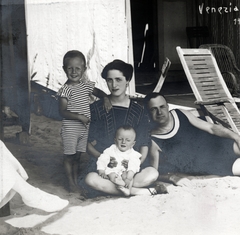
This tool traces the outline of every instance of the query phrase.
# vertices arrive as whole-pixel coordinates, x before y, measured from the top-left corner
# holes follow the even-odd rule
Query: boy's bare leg
[[[112,172],[112,174],[111,172],[108,176],[110,180],[111,181],[117,185],[124,186],[125,184],[125,183],[122,178],[117,175],[117,174]]]
[[[123,175],[121,176],[123,181],[125,182],[125,180],[127,177],[127,171],[125,171],[121,174]]]
[[[85,189],[78,184],[79,167],[79,163],[81,154],[81,152],[77,152],[74,158],[73,159],[73,164],[72,166],[73,170],[73,174],[72,172],[73,178],[74,186],[71,187],[71,191],[76,193],[80,193],[81,196],[85,198],[87,197],[87,195]]]
[[[72,192],[76,192],[77,190],[76,184],[75,184],[73,176],[73,163],[74,159],[73,161],[75,155],[65,155],[64,160],[64,166],[65,170],[69,185],[69,191]]]
[[[78,186],[78,176],[79,164],[81,153],[79,152],[77,152],[75,158],[74,156],[73,165],[73,179],[76,186]]]

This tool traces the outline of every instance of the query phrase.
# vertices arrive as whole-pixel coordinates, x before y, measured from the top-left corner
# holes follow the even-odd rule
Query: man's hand
[[[110,157],[110,161],[108,165],[109,168],[113,168],[117,166],[118,162],[116,161],[115,157]]]

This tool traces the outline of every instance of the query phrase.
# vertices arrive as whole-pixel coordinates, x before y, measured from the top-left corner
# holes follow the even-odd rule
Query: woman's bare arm
[[[93,143],[88,142],[87,147],[87,151],[88,153],[96,158],[97,158],[102,154],[100,152],[96,150],[92,144]]]

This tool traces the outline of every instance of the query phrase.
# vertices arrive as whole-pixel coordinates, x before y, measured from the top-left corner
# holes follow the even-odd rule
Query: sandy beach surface
[[[128,198],[110,196],[93,198],[84,200],[78,194],[70,193],[65,189],[67,184],[62,163],[62,149],[60,133],[61,122],[32,114],[32,133],[29,145],[20,145],[15,138],[16,132],[20,132],[20,127],[16,126],[5,127],[5,144],[24,167],[29,176],[28,182],[41,189],[70,201],[69,205],[64,210],[54,213],[47,213],[24,205],[20,197],[17,193],[10,202],[11,216],[0,217],[0,235],[14,235],[26,234],[41,235],[49,234],[60,235],[96,235],[106,234],[121,235],[153,235],[157,234],[176,235],[218,235],[225,234],[240,235],[240,177],[204,178],[183,179],[178,187],[172,185],[168,187],[169,194],[150,196],[136,196]],[[81,167],[84,167],[87,160],[86,155],[82,161]]]

